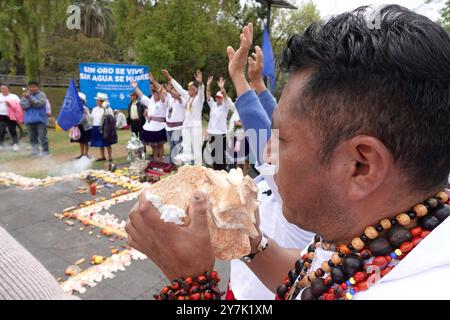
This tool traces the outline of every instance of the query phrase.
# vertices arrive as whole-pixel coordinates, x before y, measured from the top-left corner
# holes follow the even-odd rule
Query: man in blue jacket
[[[24,121],[27,126],[31,145],[32,147],[32,156],[39,156],[39,143],[42,148],[42,156],[49,156],[49,147],[47,135],[47,119],[46,106],[47,98],[45,94],[40,90],[39,83],[35,81],[30,81],[27,88],[23,93],[20,103],[24,112]]]

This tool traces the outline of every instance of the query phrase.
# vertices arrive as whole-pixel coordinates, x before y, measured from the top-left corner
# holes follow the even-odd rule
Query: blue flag
[[[75,126],[79,124],[83,116],[83,105],[79,97],[74,80],[72,79],[71,81],[65,97],[59,114],[57,120],[58,125],[64,130],[66,131]]]
[[[266,25],[264,29],[262,48],[263,53],[264,57],[263,61],[264,65],[263,66],[263,77],[269,77],[271,80],[271,89],[272,91],[275,87],[275,67],[274,56],[272,47],[269,33],[267,25]]]

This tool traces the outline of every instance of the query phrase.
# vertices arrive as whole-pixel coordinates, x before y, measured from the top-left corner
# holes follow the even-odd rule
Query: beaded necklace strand
[[[294,269],[290,270],[282,285],[277,288],[276,300],[291,300],[296,298],[301,291],[301,300],[351,300],[358,292],[367,290],[370,286],[390,272],[399,262],[433,230],[438,226],[450,215],[449,196],[442,191],[404,213],[399,214],[393,219],[382,219],[376,227],[372,226],[367,227],[361,236],[353,239],[349,244],[337,246],[329,243],[324,243],[320,237],[316,235],[314,243],[309,246],[307,252],[300,259],[296,261]],[[329,261],[323,262],[319,268],[314,271],[309,270],[316,257],[315,250],[320,247],[325,250],[334,251]],[[409,229],[405,227],[417,218],[418,226]],[[379,235],[386,230],[386,238]]]

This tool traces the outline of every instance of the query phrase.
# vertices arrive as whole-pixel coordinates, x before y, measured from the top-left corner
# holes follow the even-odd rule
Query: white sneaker
[[[13,150],[14,152],[18,152],[19,150],[19,146],[16,144],[13,145]]]

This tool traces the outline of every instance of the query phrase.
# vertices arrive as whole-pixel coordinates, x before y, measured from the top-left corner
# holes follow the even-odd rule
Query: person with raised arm
[[[171,76],[167,70],[163,70],[162,72],[169,82],[174,88],[180,96],[186,100],[186,105],[185,118],[183,128],[183,153],[189,161],[189,163],[192,158],[195,164],[202,164],[202,155],[203,135],[202,116],[203,106],[205,99],[203,76],[201,71],[197,70],[194,76],[195,81],[189,83],[187,91]]]
[[[146,118],[146,122],[143,127],[142,140],[145,145],[151,145],[154,161],[158,162],[162,162],[164,157],[164,146],[167,141],[167,134],[165,129],[166,123],[167,99],[166,101],[167,94],[162,86],[154,86],[153,95],[151,98],[147,97],[139,88],[137,82],[133,81],[131,84],[139,98],[141,104],[147,108],[144,112],[144,117]]]
[[[234,112],[235,108],[234,104],[230,97],[227,94],[225,87],[225,81],[222,76],[217,83],[220,90],[217,93],[214,100],[211,95],[211,85],[213,81],[213,76],[208,76],[206,94],[207,102],[210,108],[210,116],[207,130],[208,136],[208,145],[206,151],[211,162],[213,169],[218,170],[226,170],[226,151],[227,145],[226,141],[227,125],[227,120],[229,112]]]

